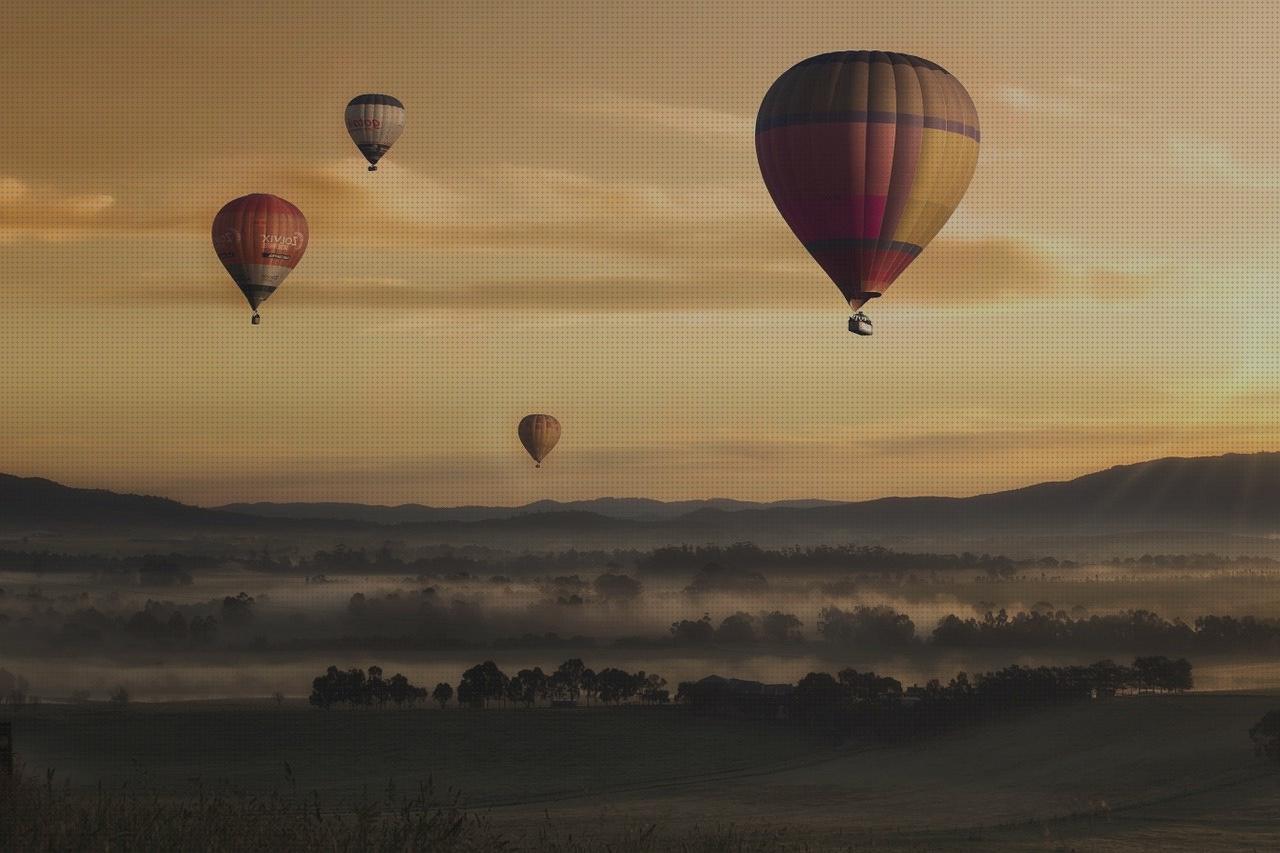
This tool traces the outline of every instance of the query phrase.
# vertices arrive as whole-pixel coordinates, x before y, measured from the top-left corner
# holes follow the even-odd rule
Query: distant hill
[[[1097,533],[1162,529],[1267,534],[1280,531],[1280,453],[1255,453],[1193,458],[1168,458],[1114,467],[1068,481],[1048,482],[1011,490],[963,498],[912,497],[894,498],[794,511],[774,510],[771,519],[780,520],[791,511],[806,524],[864,530],[925,532],[931,529],[1002,531],[1024,533]]]
[[[714,509],[729,512],[750,509],[787,508],[807,508],[842,505],[839,501],[799,500],[762,503],[720,498],[666,502],[644,498],[605,498],[566,502],[543,500],[517,506],[475,506],[435,507],[418,504],[404,504],[392,506],[331,502],[299,503],[234,503],[214,508],[222,511],[272,518],[317,519],[345,519],[388,525],[411,523],[472,522],[535,514],[560,513],[589,513],[617,519],[652,521],[671,519],[702,509]]]
[[[92,527],[105,527],[123,525],[141,525],[152,527],[199,525],[211,527],[256,526],[262,523],[253,517],[195,507],[160,497],[117,493],[105,490],[73,488],[43,478],[26,478],[0,474],[0,520],[5,526],[26,525],[69,525]]]
[[[657,544],[750,540],[762,543],[869,542],[910,539],[938,541],[989,541],[994,545],[1020,537],[1094,537],[1155,531],[1257,537],[1280,533],[1280,452],[1195,458],[1169,458],[1116,467],[1070,480],[963,498],[897,497],[852,503],[801,501],[761,504],[721,499],[665,503],[648,499],[611,498],[563,503],[542,501],[518,507],[385,507],[343,503],[232,504],[214,509],[198,508],[162,498],[66,487],[47,480],[0,475],[0,524],[5,528],[67,527],[109,532],[138,527],[214,533],[227,530],[287,536],[305,531],[314,536],[408,537],[414,541],[489,544],[505,547],[643,546]]]

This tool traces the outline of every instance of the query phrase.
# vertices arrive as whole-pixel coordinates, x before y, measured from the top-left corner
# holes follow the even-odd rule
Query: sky
[[[1279,18],[1267,3],[891,2],[416,3],[229,2],[214,4],[119,2],[26,4],[0,32],[0,101],[7,133],[0,182],[0,471],[212,504],[236,500],[346,500],[447,505],[632,495],[671,499],[723,496],[755,500],[979,493],[1155,457],[1276,449],[1280,384],[1275,280],[1280,272]],[[942,64],[969,89],[983,122],[975,180],[949,224],[872,312],[877,334],[862,340],[846,332],[847,307],[774,210],[754,161],[753,118],[768,85],[794,62],[843,48],[911,52]],[[209,222],[224,202],[248,192],[275,192],[298,205],[310,221],[311,246],[256,327],[210,246]],[[376,174],[367,174],[341,120],[346,101],[365,91],[394,93],[408,108],[408,127]],[[541,471],[522,454],[514,427],[528,411],[556,414],[565,434]]]

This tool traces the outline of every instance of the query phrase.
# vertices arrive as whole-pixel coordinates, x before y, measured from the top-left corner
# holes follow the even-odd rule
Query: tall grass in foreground
[[[428,783],[412,794],[398,793],[392,785],[381,798],[365,797],[340,811],[324,808],[316,794],[302,795],[293,786],[289,792],[257,795],[216,787],[182,799],[128,785],[82,793],[54,783],[52,772],[43,782],[20,772],[12,777],[0,775],[0,851],[137,851],[176,850],[215,853],[226,851],[436,851],[443,853],[518,853],[523,850],[556,853],[751,853],[797,848],[784,844],[785,833],[763,830],[744,833],[731,828],[697,829],[675,836],[660,834],[655,826],[643,823],[612,831],[607,837],[584,839],[556,826],[549,818],[543,824],[520,831],[500,829],[484,816],[463,808],[455,797],[441,801]],[[292,786],[291,770],[285,773]]]

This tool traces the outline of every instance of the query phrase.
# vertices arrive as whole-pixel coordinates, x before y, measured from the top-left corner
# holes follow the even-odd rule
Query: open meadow
[[[907,850],[1261,850],[1280,815],[1280,773],[1254,756],[1247,731],[1280,697],[1256,693],[1194,693],[1185,695],[1128,697],[1023,712],[922,740],[890,745],[854,738],[841,741],[788,724],[700,718],[674,708],[426,710],[318,710],[295,703],[176,703],[115,708],[38,706],[11,715],[19,757],[28,772],[70,798],[99,796],[99,784],[154,801],[189,802],[218,791],[263,798],[273,791],[335,816],[430,783],[433,801],[460,803],[515,849],[545,849],[549,838],[574,839],[572,850],[660,850],[675,839],[738,843],[738,847],[690,846],[685,849]]]

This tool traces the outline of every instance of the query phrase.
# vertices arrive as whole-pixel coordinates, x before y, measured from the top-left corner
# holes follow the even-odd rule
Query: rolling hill
[[[912,538],[1092,537],[1153,531],[1258,537],[1280,532],[1280,452],[1193,458],[1169,458],[1115,467],[1069,480],[968,497],[893,497],[861,502],[798,501],[758,504],[723,499],[666,503],[647,499],[611,498],[563,503],[544,501],[517,507],[387,507],[340,503],[234,504],[216,508],[194,507],[163,498],[67,487],[47,480],[0,475],[0,526],[7,528],[131,528],[261,532],[320,531],[340,535],[362,531],[375,536],[394,534],[426,540],[508,544],[525,536],[530,543],[549,542],[659,543],[746,540],[777,542],[860,541]]]
[[[418,504],[404,504],[392,506],[334,502],[296,503],[234,503],[214,508],[218,510],[270,518],[322,519],[343,519],[385,524],[482,521],[534,514],[559,513],[590,513],[617,519],[652,521],[672,519],[702,509],[729,511],[776,508],[805,508],[842,505],[840,501],[800,500],[763,503],[720,498],[666,502],[647,498],[603,498],[566,502],[543,500],[517,506],[473,506],[435,507]]]

